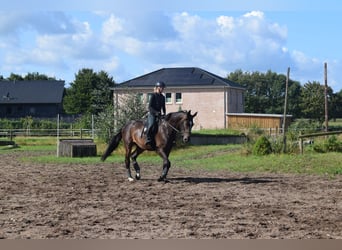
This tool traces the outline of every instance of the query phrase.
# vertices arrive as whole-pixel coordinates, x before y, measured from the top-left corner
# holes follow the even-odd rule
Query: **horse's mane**
[[[187,111],[185,110],[180,110],[182,111],[172,112],[168,113],[165,117],[165,121],[166,119],[167,121],[171,119],[171,116],[175,116],[180,115],[187,114]]]

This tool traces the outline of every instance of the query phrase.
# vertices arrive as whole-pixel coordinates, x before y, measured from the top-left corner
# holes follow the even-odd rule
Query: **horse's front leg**
[[[166,179],[169,169],[171,165],[171,164],[166,153],[164,151],[160,151],[159,153],[158,151],[159,155],[163,158],[163,166],[162,175],[159,177],[158,181],[166,181]]]

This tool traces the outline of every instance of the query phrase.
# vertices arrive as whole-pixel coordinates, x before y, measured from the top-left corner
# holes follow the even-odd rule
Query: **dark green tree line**
[[[36,80],[56,80],[55,77],[48,77],[47,75],[38,73],[39,72],[30,72],[32,73],[28,73],[24,76],[18,75],[20,74],[11,73],[9,77],[5,78],[2,76],[0,76],[0,80],[18,81],[22,81],[27,80],[25,81]]]
[[[282,74],[278,74],[269,70],[265,73],[255,72],[244,72],[241,70],[237,70],[229,74],[227,79],[238,83],[246,88],[245,97],[245,112],[250,113],[270,113],[282,114],[284,106],[286,76]],[[299,99],[301,86],[299,82],[289,79],[288,96],[288,113],[298,117],[300,114]]]
[[[282,74],[278,74],[268,70],[266,73],[254,72],[244,72],[241,70],[237,70],[229,74],[227,78],[232,81],[239,83],[246,88],[245,97],[245,112],[250,113],[282,114],[284,109],[286,76]],[[293,115],[294,118],[307,118],[315,120],[322,124],[325,115],[324,86],[317,82],[308,82],[302,87],[299,82],[289,79],[288,92],[288,112],[286,113]],[[342,117],[341,105],[342,101],[342,90],[338,93],[333,93],[332,89],[328,87],[327,95],[328,97],[329,111],[328,111],[330,119]]]

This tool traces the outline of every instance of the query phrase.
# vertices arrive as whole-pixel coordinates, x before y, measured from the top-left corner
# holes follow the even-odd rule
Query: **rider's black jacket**
[[[151,114],[155,116],[160,115],[161,113],[165,115],[166,110],[165,105],[165,99],[164,95],[157,93],[153,93],[150,100],[149,105],[149,110],[150,114]]]

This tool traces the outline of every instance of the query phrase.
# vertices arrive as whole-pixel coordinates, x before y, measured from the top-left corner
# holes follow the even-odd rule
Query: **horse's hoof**
[[[136,180],[140,180],[141,178],[140,174],[137,173],[136,176]]]
[[[166,183],[170,182],[165,178],[167,177],[161,177],[163,176],[159,177],[158,182],[162,182]]]
[[[135,181],[134,180],[132,177],[128,177],[128,181],[131,182]]]

